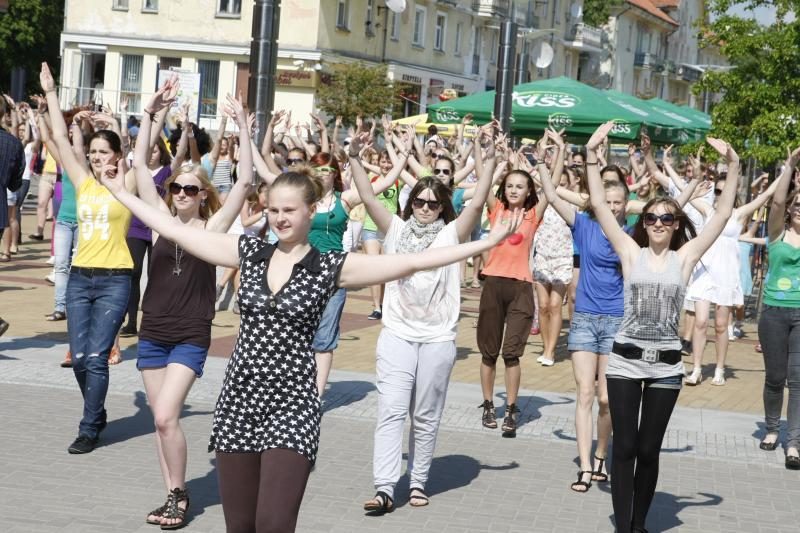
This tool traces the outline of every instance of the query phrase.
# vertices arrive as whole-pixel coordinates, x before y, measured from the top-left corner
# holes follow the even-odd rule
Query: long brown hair
[[[433,192],[435,199],[441,203],[442,210],[440,216],[446,224],[457,218],[452,202],[452,190],[439,180],[432,177],[426,177],[420,179],[412,189],[407,202],[403,211],[402,218],[407,221],[413,214],[412,202],[425,190],[429,189]]]
[[[531,175],[527,171],[516,169],[518,170],[511,170],[505,174],[500,182],[497,190],[495,194],[496,198],[500,200],[506,209],[509,209],[509,203],[505,195],[505,185],[509,176],[516,174],[525,177],[528,183],[529,191],[524,203],[523,208],[524,212],[529,210],[538,204],[538,197],[536,193],[534,181]]]
[[[694,226],[680,206],[672,197],[657,197],[646,203],[639,218],[636,223],[633,230],[633,239],[639,246],[644,248],[649,246],[649,238],[644,224],[645,214],[658,205],[664,205],[668,212],[672,213],[675,217],[678,225],[674,230],[672,238],[670,242],[669,249],[675,251],[679,249],[690,240],[696,237],[697,233]]]
[[[217,190],[212,184],[205,169],[199,164],[185,163],[174,172],[166,181],[164,185],[165,190],[167,190],[166,203],[172,214],[176,214],[172,199],[172,195],[169,191],[169,186],[180,176],[184,174],[191,174],[201,182],[201,189],[205,189],[206,195],[205,202],[201,202],[199,209],[199,215],[204,220],[208,220],[221,206]]]
[[[327,166],[334,169],[334,174],[333,189],[337,192],[342,192],[344,188],[339,165],[337,159],[327,152],[318,152],[311,157],[308,163],[313,167],[322,167]]]

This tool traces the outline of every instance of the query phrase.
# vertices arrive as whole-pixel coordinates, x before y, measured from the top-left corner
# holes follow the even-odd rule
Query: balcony
[[[510,0],[473,0],[473,11],[476,16],[491,18],[507,18],[511,4]]]
[[[664,64],[663,60],[654,54],[646,52],[636,52],[634,60],[634,66],[638,68],[649,69],[660,73],[664,68]]]
[[[684,64],[677,67],[677,74],[682,80],[691,83],[698,82],[701,76],[701,71],[688,65]]]
[[[671,60],[664,61],[664,73],[670,77],[676,76],[677,72],[677,66],[675,62]]]
[[[565,35],[565,44],[567,47],[588,52],[598,52],[602,51],[602,43],[603,31],[599,28],[587,25],[583,23],[577,23],[568,28]]]

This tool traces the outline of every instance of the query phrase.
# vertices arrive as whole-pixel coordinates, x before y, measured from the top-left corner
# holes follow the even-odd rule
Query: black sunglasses
[[[654,225],[659,219],[663,225],[668,227],[673,225],[676,219],[675,215],[671,213],[661,214],[663,215],[657,215],[653,213],[647,213],[643,215],[644,224],[650,226]]]
[[[431,154],[431,156],[432,158],[437,159],[442,158],[447,156],[445,154],[435,153],[435,152]]]
[[[183,191],[187,197],[193,197],[197,195],[201,190],[206,190],[194,185],[181,185],[174,182],[169,185],[169,192],[174,195],[180,194],[181,191]]]
[[[432,170],[434,174],[442,174],[446,176],[448,176],[452,173],[450,169],[440,168],[436,168]]]
[[[412,200],[412,206],[417,209],[421,209],[427,204],[430,210],[435,210],[441,207],[441,202],[437,200],[425,200],[420,198],[416,198]]]
[[[305,160],[301,158],[287,158],[287,162],[288,166],[291,166],[305,162]]]

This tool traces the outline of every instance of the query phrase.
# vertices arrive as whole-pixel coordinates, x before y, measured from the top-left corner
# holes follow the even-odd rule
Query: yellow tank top
[[[57,174],[58,170],[57,167],[57,163],[53,156],[47,151],[45,160],[42,171],[45,174]]]
[[[133,268],[133,262],[126,241],[126,237],[131,218],[131,212],[113,197],[109,191],[92,177],[84,180],[76,192],[77,214],[79,229],[78,252],[71,264],[81,267],[108,268]]]

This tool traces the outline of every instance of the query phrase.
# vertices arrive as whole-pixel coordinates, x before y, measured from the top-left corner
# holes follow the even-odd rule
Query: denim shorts
[[[599,315],[579,312],[575,311],[573,315],[568,338],[568,348],[569,352],[582,351],[598,354],[607,354],[611,352],[615,336],[622,322],[622,316]]]
[[[382,243],[385,237],[384,234],[376,230],[370,230],[362,229],[361,238],[362,242],[367,241],[373,240],[377,240]]]
[[[607,376],[607,379],[622,379],[636,381],[642,383],[644,389],[650,388],[659,389],[665,389],[682,390],[684,375],[674,375],[660,378],[651,378],[637,379],[618,376]]]
[[[138,346],[137,370],[163,368],[172,363],[181,364],[193,370],[198,378],[202,377],[204,365],[209,349],[188,343],[168,344],[139,338]]]
[[[328,301],[324,310],[319,324],[312,342],[312,349],[316,352],[330,352],[337,349],[340,332],[340,321],[346,298],[346,290],[340,287]]]

